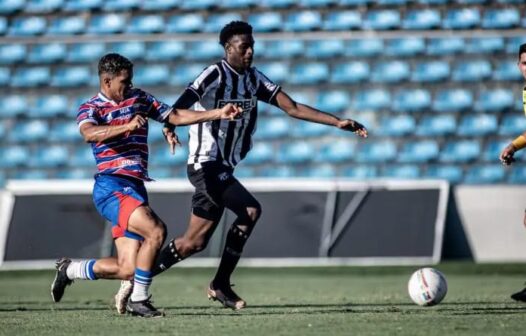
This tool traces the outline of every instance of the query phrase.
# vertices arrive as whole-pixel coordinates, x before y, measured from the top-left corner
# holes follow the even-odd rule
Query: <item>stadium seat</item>
[[[0,35],[4,35],[7,32],[8,28],[8,23],[7,18],[3,17],[0,16]]]
[[[160,33],[164,31],[165,24],[163,16],[154,14],[146,15],[135,16],[131,18],[126,30],[127,33],[138,34],[149,34]]]
[[[49,127],[46,121],[40,120],[32,120],[22,123],[18,123],[14,125],[9,134],[8,139],[11,142],[31,143],[32,142],[36,143],[43,140],[46,140],[49,133]]]
[[[376,136],[386,136],[395,137],[408,135],[412,133],[416,129],[416,124],[415,120],[412,116],[408,115],[388,115],[381,118],[380,122],[379,127],[374,130],[372,130]]]
[[[298,39],[296,40],[290,40],[286,41],[282,40],[270,41],[266,43],[265,48],[261,51],[262,55],[266,58],[289,59],[289,58],[302,57],[304,54],[304,50],[305,48],[303,40]],[[255,52],[258,53],[259,52],[256,48]]]
[[[355,94],[353,106],[355,110],[362,111],[372,110],[373,111],[378,111],[389,107],[391,103],[391,97],[389,91],[382,89],[373,89],[369,90],[359,91]]]
[[[501,151],[510,143],[510,140],[494,139],[487,143],[482,154],[482,159],[487,162],[498,162]]]
[[[0,102],[0,117],[5,118],[12,118],[24,114],[29,108],[29,103],[27,99],[24,95],[17,94],[15,95],[9,95],[3,96]]]
[[[343,139],[335,141],[322,145],[321,148],[315,153],[314,160],[316,162],[321,162],[340,163],[352,160],[355,153],[356,146],[355,142],[348,139]]]
[[[418,126],[416,130],[416,135],[426,137],[443,136],[452,134],[456,131],[457,125],[455,117],[452,115],[424,115],[420,121]]]
[[[117,14],[113,13],[111,14],[107,14],[92,16],[88,26],[87,33],[94,34],[94,35],[101,34],[114,34],[121,33],[125,30],[126,26],[126,17],[122,14]]]
[[[58,35],[67,36],[71,35],[82,34],[86,32],[86,19],[81,16],[69,16],[67,17],[59,17],[52,19],[48,28],[46,34],[51,35]]]
[[[513,184],[525,184],[526,182],[526,166],[514,165],[514,166],[509,175],[508,182],[508,183]]]
[[[307,58],[314,58],[319,59],[332,58],[337,57],[343,54],[345,48],[343,40],[335,39],[329,39],[325,40],[320,40],[310,41],[307,46],[305,54]]]
[[[488,89],[480,92],[478,99],[475,105],[475,109],[478,111],[487,112],[499,112],[503,111],[507,109],[512,109],[514,105],[515,101],[513,96],[513,92],[506,89]]]
[[[37,67],[24,67],[18,68],[13,75],[11,85],[13,87],[27,88],[47,85],[50,77],[50,72],[49,67],[39,66]]]
[[[208,10],[218,5],[218,1],[216,0],[182,0],[181,5],[180,3],[180,8],[184,10],[195,11],[204,10]]]
[[[27,52],[27,48],[25,45],[17,44],[5,44],[0,46],[0,64],[13,64],[21,62],[25,60]]]
[[[289,79],[289,83],[293,84],[304,85],[312,85],[319,84],[324,82],[328,79],[329,75],[329,68],[327,63],[319,62],[310,62],[308,63],[302,63],[298,64],[293,67],[291,75]]]
[[[404,164],[406,165],[390,165],[386,166],[382,169],[381,176],[391,179],[418,179],[420,176],[420,168],[416,165]]]
[[[424,83],[445,81],[449,78],[450,72],[450,67],[448,61],[436,60],[434,61],[427,61],[416,63],[415,67],[411,75],[411,81],[416,82],[424,82]]]
[[[32,118],[54,118],[60,115],[66,115],[68,111],[68,101],[67,96],[56,94],[51,95],[47,95],[38,97],[32,107],[28,111],[28,116]]]
[[[515,28],[519,26],[521,22],[521,15],[518,9],[514,8],[505,8],[501,9],[488,9],[484,12],[484,16],[482,22],[482,27],[485,29],[508,29]]]
[[[326,7],[334,5],[339,1],[336,0],[299,0],[299,6],[309,8]]]
[[[6,134],[6,130],[5,123],[0,121],[0,140],[4,140],[3,139]]]
[[[377,4],[381,6],[402,6],[406,4],[412,0],[376,0]]]
[[[96,165],[91,146],[84,144],[75,148],[72,157],[69,159],[68,164],[69,166],[74,168],[83,167],[93,167],[93,173],[95,173]]]
[[[340,63],[335,64],[331,73],[330,82],[337,84],[348,84],[357,83],[365,81],[369,78],[370,70],[369,64],[364,61],[350,61],[352,62]]]
[[[322,26],[322,22],[321,15],[318,11],[302,11],[300,12],[295,12],[287,16],[284,26],[286,31],[294,31],[298,32],[305,31],[319,30]]]
[[[520,45],[526,43],[526,36],[520,35],[518,36],[510,37],[506,39],[506,52],[513,55],[517,55],[519,50]]]
[[[384,44],[382,39],[374,38],[368,39],[362,39],[350,40],[348,43],[347,48],[345,52],[345,56],[354,57],[370,57],[379,55],[384,53]]]
[[[320,92],[317,97],[316,101],[314,105],[321,110],[326,111],[330,113],[340,113],[344,111],[350,107],[351,101],[349,94],[345,91],[339,90],[328,91]]]
[[[28,148],[24,146],[15,145],[15,146],[4,147],[0,148],[0,157],[2,157],[2,160],[0,160],[0,168],[10,168],[22,166],[26,165],[30,158],[30,153]]]
[[[393,103],[392,107],[394,111],[399,112],[415,112],[422,111],[428,109],[431,105],[431,96],[428,90],[422,89],[403,89],[397,92],[396,92],[393,98]]]
[[[346,178],[360,180],[376,178],[378,176],[377,167],[372,165],[356,165],[358,166],[353,166],[342,168],[341,175]]]
[[[263,7],[265,7],[275,9],[281,9],[290,7],[296,4],[296,0],[261,0],[259,5]]]
[[[258,0],[224,0],[220,2],[220,6],[221,8],[232,9],[241,9],[253,7],[259,4]]]
[[[514,114],[512,115],[505,115],[501,121],[499,129],[498,134],[504,136],[516,136],[522,133],[526,130],[526,118],[522,115]]]
[[[169,81],[170,85],[179,86],[186,86],[190,83],[194,81],[199,74],[205,69],[206,65],[207,64],[192,63],[188,64],[176,66],[173,73],[170,77]]]
[[[22,37],[26,37],[40,35],[44,33],[46,29],[47,25],[46,19],[42,17],[36,16],[29,16],[27,17],[18,17],[14,18],[8,30],[8,35],[13,36]]]
[[[428,45],[427,52],[429,55],[438,56],[442,56],[451,55],[464,52],[465,48],[465,43],[463,39],[458,37],[450,37],[446,38],[433,38],[428,41]]]
[[[479,26],[481,21],[480,12],[477,8],[462,8],[458,9],[453,9],[447,10],[443,22],[442,27],[445,29],[470,29],[475,28]]]
[[[183,42],[179,41],[156,41],[148,45],[145,49],[143,56],[146,60],[151,61],[173,61],[182,57],[185,53],[185,46]]]
[[[113,44],[109,46],[109,51],[118,53],[132,60],[133,61],[140,60],[144,58],[147,50],[145,43],[141,41],[127,41],[125,42],[118,42]]]
[[[61,61],[65,58],[66,54],[66,48],[65,44],[61,43],[52,43],[48,44],[41,44],[33,45],[27,57],[27,63],[44,63],[48,64],[53,63],[57,63]]]
[[[248,22],[252,25],[254,32],[273,32],[280,31],[284,25],[282,16],[280,13],[272,12],[266,12],[264,13],[256,14],[252,14],[248,16]]]
[[[308,166],[297,170],[297,176],[301,177],[321,179],[335,178],[338,175],[337,170],[335,167],[329,164],[317,164],[319,165]]]
[[[254,165],[267,163],[273,161],[275,155],[275,151],[272,144],[264,142],[259,142],[254,144],[253,148],[250,151],[244,161],[247,164]]]
[[[180,165],[186,163],[188,156],[188,146],[183,146],[177,147],[174,154],[170,152],[167,145],[161,142],[160,146],[155,147],[151,149],[149,159],[152,165],[163,166],[171,166]]]
[[[69,52],[66,58],[66,62],[77,63],[88,63],[97,62],[107,51],[104,43],[98,42],[89,42],[85,43],[79,43],[71,45]]]
[[[298,121],[300,122],[296,122],[292,128],[290,136],[294,137],[305,138],[309,137],[314,138],[322,136],[327,134],[332,130],[329,126],[321,124],[310,122]]]
[[[449,163],[467,163],[475,160],[479,158],[481,151],[480,144],[478,140],[452,140],[447,142],[443,148],[441,153],[439,157],[440,162]]]
[[[473,104],[473,96],[472,92],[466,89],[442,89],[437,92],[433,104],[433,109],[438,112],[457,112],[468,109],[472,108]]]
[[[66,143],[82,143],[83,141],[82,137],[79,131],[78,125],[74,122],[70,121],[58,121],[53,124],[51,128],[50,133],[49,141],[53,142]],[[69,114],[73,115],[73,111]]]
[[[370,5],[375,3],[375,0],[339,0],[339,5],[342,6],[355,6]]]
[[[6,86],[10,83],[11,77],[11,71],[9,67],[0,67],[0,86]]]
[[[257,69],[274,82],[277,83],[281,83],[286,81],[289,75],[289,69],[288,65],[284,62],[274,62],[270,63],[262,63],[258,64]]]
[[[389,10],[371,10],[366,12],[365,18],[362,25],[363,29],[372,30],[388,30],[397,29],[401,26],[400,12],[397,10]]]
[[[361,28],[362,24],[361,15],[359,11],[345,10],[341,11],[336,11],[327,13],[322,27],[323,30],[332,31],[340,31],[357,30]]]
[[[481,54],[485,54],[498,53],[504,50],[505,47],[504,38],[497,36],[492,37],[473,38],[469,40],[465,53]]]
[[[51,79],[50,84],[53,87],[78,87],[85,86],[89,85],[92,77],[92,70],[87,66],[64,66],[57,69]]]
[[[63,9],[64,11],[69,12],[76,12],[89,11],[101,8],[103,3],[103,0],[76,0],[74,1],[66,1],[65,5]]]
[[[198,32],[202,31],[205,23],[202,15],[195,13],[190,13],[186,14],[178,15],[171,16],[167,23],[165,30],[168,33],[191,33]]]
[[[426,49],[424,39],[422,38],[410,37],[412,38],[396,38],[391,40],[387,42],[386,50],[386,54],[390,56],[401,57],[410,56],[414,56],[425,52]]]
[[[427,178],[436,179],[442,179],[447,180],[451,183],[458,183],[462,181],[464,175],[463,170],[460,166],[450,165],[432,165],[434,166],[429,166],[423,175]]]
[[[364,142],[358,149],[355,157],[355,161],[361,163],[384,163],[392,160],[396,158],[397,152],[396,144],[391,141],[383,140],[385,141],[378,141]]]
[[[503,165],[499,164],[492,164],[490,165],[481,165],[473,166],[469,167],[466,173],[463,183],[468,184],[485,184],[502,182],[505,177],[505,171]]]
[[[205,40],[203,41],[199,41],[187,43],[187,51],[184,58],[190,60],[195,60],[199,61],[204,60],[215,60],[222,57],[224,53],[224,50],[221,45],[214,40]]]
[[[162,64],[146,65],[139,68],[135,71],[134,78],[134,82],[138,87],[145,86],[153,86],[166,84],[169,80],[170,69],[168,65]]]
[[[392,61],[383,61],[375,64],[372,70],[371,77],[371,82],[382,83],[397,83],[405,80],[409,78],[410,74],[410,70],[409,65],[407,62],[399,60],[394,60]]]
[[[27,0],[24,10],[25,12],[35,14],[48,14],[61,9],[65,1],[66,0]]]
[[[402,23],[402,28],[412,30],[429,30],[439,28],[442,22],[440,12],[434,9],[427,8],[423,9],[411,10],[406,13],[404,19]]]
[[[102,10],[109,12],[115,12],[119,11],[126,12],[134,10],[139,8],[142,1],[143,0],[105,0],[103,6],[102,5]]]
[[[475,137],[484,136],[490,135],[496,133],[498,128],[498,123],[496,115],[492,114],[478,114],[476,115],[471,115],[463,116],[459,123],[457,134],[461,136],[471,136]]]
[[[477,82],[482,81],[490,77],[492,73],[492,68],[490,62],[486,60],[480,59],[474,60],[462,61],[458,63],[453,70],[452,77],[452,81],[467,82]]]
[[[12,175],[12,179],[21,180],[44,180],[49,178],[49,175],[48,170],[40,169],[32,169],[28,170],[18,170]]]
[[[236,167],[236,177],[241,178],[251,178],[256,176],[256,172],[255,168],[251,167],[248,167],[244,165],[243,165]]]
[[[288,119],[283,117],[274,117],[276,118],[260,119],[258,122],[257,132],[254,134],[255,139],[275,139],[284,137],[288,135],[290,131],[290,123]]]
[[[400,150],[397,161],[401,163],[422,163],[437,159],[439,154],[439,146],[436,140],[428,139],[430,140],[424,140],[404,143]]]
[[[68,151],[66,147],[61,145],[50,145],[52,146],[38,147],[34,154],[29,161],[28,164],[29,167],[54,168],[66,164],[69,159],[69,155]]]
[[[8,15],[13,14],[23,9],[25,5],[26,0],[0,0],[0,15]]]
[[[517,60],[502,60],[496,62],[495,65],[492,77],[493,80],[502,81],[518,81],[522,79],[521,73],[517,70]]]
[[[209,15],[204,26],[204,32],[215,33],[219,32],[224,26],[232,21],[238,21],[243,19],[239,13],[231,12],[232,13],[218,14]]]
[[[299,142],[293,142],[284,144],[278,148],[276,156],[276,163],[283,164],[300,164],[309,162],[312,160],[315,153],[315,147],[310,143],[301,141]]]
[[[147,11],[153,11],[160,12],[167,11],[172,9],[177,8],[181,0],[142,0],[140,5],[142,10]]]
[[[292,167],[284,165],[270,165],[272,166],[267,166],[262,168],[259,173],[259,175],[263,177],[276,178],[288,178],[297,176],[295,171]]]

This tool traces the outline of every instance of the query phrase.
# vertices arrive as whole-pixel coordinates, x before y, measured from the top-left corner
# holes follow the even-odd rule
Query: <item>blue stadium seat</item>
[[[294,40],[283,41],[285,40],[270,41],[266,43],[266,47],[261,51],[265,58],[276,58],[280,59],[287,58],[294,58],[299,56],[303,57],[305,47],[304,45],[304,41],[298,39]],[[254,52],[258,53],[258,49]]]
[[[266,76],[273,81],[277,83],[285,82],[289,75],[289,68],[287,64],[283,62],[273,62],[271,63],[263,63],[258,65],[257,68],[260,71]]]
[[[30,16],[26,17],[18,17],[14,18],[8,30],[8,35],[21,37],[41,35],[45,32],[47,25],[46,19],[42,17],[36,16]]]
[[[76,63],[79,62],[83,63],[98,62],[99,58],[103,56],[106,52],[106,48],[104,43],[98,42],[89,42],[87,43],[81,43],[73,44],[70,48],[69,52],[66,58],[68,62]]]
[[[464,52],[465,46],[464,39],[457,37],[449,37],[447,38],[433,38],[428,41],[428,45],[427,52],[430,55],[443,56],[447,55],[451,55]]]
[[[505,171],[503,165],[499,164],[493,164],[491,165],[481,165],[473,166],[469,167],[466,173],[463,183],[468,184],[488,184],[502,182],[505,177]]]
[[[2,122],[0,122],[0,139],[4,140],[3,139],[6,133],[6,128],[4,123]]]
[[[384,44],[382,39],[374,38],[368,39],[358,39],[349,41],[345,54],[345,56],[356,57],[370,57],[379,55],[384,53]]]
[[[82,34],[86,32],[86,19],[81,16],[69,16],[67,17],[58,17],[52,20],[50,24],[46,33],[49,35],[71,35]]]
[[[0,64],[12,64],[16,63],[23,62],[26,57],[27,52],[27,48],[25,45],[17,44],[5,44],[0,46]]]
[[[431,96],[428,90],[422,89],[402,89],[395,94],[393,100],[393,110],[399,112],[416,112],[421,111],[427,109],[431,106]]]
[[[442,81],[447,80],[450,74],[450,67],[448,61],[437,60],[435,61],[428,61],[420,62],[416,64],[411,76],[411,81],[418,82],[423,82],[427,83],[430,82],[438,82]]]
[[[360,180],[376,178],[378,176],[377,167],[372,165],[359,165],[357,166],[352,166],[343,168],[341,172],[342,176],[346,178]]]
[[[51,43],[49,44],[43,44],[33,45],[28,55],[27,60],[28,63],[47,63],[45,64],[53,63],[57,63],[65,58],[66,54],[66,48],[65,44],[61,43]]]
[[[67,96],[56,94],[51,95],[47,95],[37,98],[35,102],[28,112],[28,116],[32,118],[54,118],[60,115],[66,115],[68,111],[68,101]]]
[[[202,15],[195,13],[187,13],[189,14],[175,15],[170,17],[166,26],[165,31],[168,33],[191,33],[198,32],[202,31],[205,23]]]
[[[387,55],[392,56],[402,57],[407,56],[413,56],[426,52],[425,43],[423,38],[412,37],[410,38],[396,38],[391,40],[387,42],[386,53]]]
[[[180,4],[180,8],[186,10],[195,11],[202,10],[206,10],[210,9],[218,4],[218,0],[182,0],[182,3]]]
[[[161,143],[160,146],[154,147],[150,152],[150,157],[149,159],[152,165],[165,166],[171,166],[178,165],[186,163],[188,156],[188,146],[183,146],[177,147],[174,154],[172,155],[168,148],[167,144]]]
[[[311,58],[332,58],[337,57],[343,54],[345,47],[343,40],[335,39],[329,39],[325,40],[318,40],[309,42],[307,46],[305,56]]]
[[[126,29],[126,33],[146,34],[162,33],[164,30],[165,25],[163,16],[154,14],[149,15],[144,15],[136,16],[132,17]]]
[[[462,181],[464,175],[463,170],[460,166],[450,165],[434,165],[428,167],[428,169],[424,172],[424,176],[428,178],[435,179],[442,179],[447,180],[451,183],[458,183]]]
[[[204,26],[204,31],[211,33],[216,33],[220,31],[224,26],[232,21],[238,21],[243,19],[239,13],[231,12],[232,13],[218,14],[209,15]]]
[[[424,115],[420,122],[416,131],[416,135],[426,137],[443,136],[447,135],[452,134],[456,131],[457,125],[455,117],[452,115]]]
[[[385,141],[378,141],[364,142],[358,149],[355,157],[355,161],[361,163],[382,163],[386,162],[391,161],[396,158],[397,154],[397,149],[395,144],[391,141],[383,140]]]
[[[504,38],[497,36],[492,37],[473,38],[469,40],[468,45],[466,49],[466,53],[482,54],[484,53],[489,54],[494,53],[498,53],[502,52],[505,48]]]
[[[92,179],[92,178],[94,174],[93,170],[89,169],[73,168],[69,168],[67,169],[62,169],[58,171],[54,177],[59,179],[76,180],[81,180]]]
[[[254,144],[253,148],[251,150],[248,154],[244,161],[247,164],[262,164],[270,162],[274,160],[275,151],[272,144],[264,142],[259,142]]]
[[[118,42],[111,45],[109,49],[111,52],[115,52],[120,54],[134,61],[139,60],[144,58],[147,50],[145,43],[141,41],[127,41],[125,42]]]
[[[72,156],[68,162],[68,166],[76,168],[81,167],[92,167],[95,169],[96,165],[91,146],[84,144],[75,148]]]
[[[337,0],[299,0],[299,6],[304,7],[326,7],[334,5],[337,3]]]
[[[391,61],[383,61],[375,64],[372,71],[371,81],[379,83],[397,83],[405,80],[409,78],[410,74],[410,68],[408,63],[404,61],[398,60]]]
[[[348,10],[344,10],[340,11],[335,11],[327,13],[323,25],[323,30],[334,31],[340,31],[357,30],[361,28],[362,24],[361,16],[360,12],[356,11]]]
[[[518,36],[510,37],[506,39],[506,52],[510,54],[517,55],[519,50],[520,45],[526,43],[526,36],[520,35]]]
[[[481,21],[480,12],[477,8],[462,8],[458,9],[451,9],[447,11],[444,18],[442,27],[445,29],[470,29],[475,28],[479,26]]]
[[[65,1],[66,0],[27,0],[26,5],[24,11],[28,13],[39,14],[48,14],[61,9]]]
[[[143,54],[144,58],[149,61],[172,61],[180,58],[184,55],[186,50],[183,42],[179,41],[157,41],[153,42],[146,47],[145,54]]]
[[[10,68],[6,67],[0,67],[0,86],[6,86],[10,83],[11,77],[11,72]]]
[[[468,82],[477,82],[482,81],[490,77],[492,73],[492,68],[490,62],[482,59],[463,61],[456,64],[455,68],[453,70],[452,77],[453,81]]]
[[[299,142],[293,142],[284,144],[278,148],[276,158],[276,162],[280,164],[298,164],[310,162],[312,160],[315,153],[315,147],[310,143],[301,141]]]
[[[495,65],[492,77],[493,80],[502,81],[517,81],[523,78],[517,67],[517,60],[502,60],[496,62]]]
[[[310,178],[322,178],[320,179],[334,178],[338,175],[336,167],[329,164],[319,164],[317,165],[309,166],[305,168],[298,171],[298,176]]]
[[[387,115],[380,119],[379,127],[373,130],[374,134],[381,136],[388,136],[395,137],[408,135],[414,132],[416,125],[415,119],[409,115]]]
[[[17,68],[17,69],[12,77],[11,87],[21,87],[25,88],[41,86],[45,85],[48,83],[50,76],[50,71],[48,67],[41,66],[37,67],[27,67]]]
[[[526,166],[514,165],[514,166],[509,175],[508,182],[512,184],[525,184],[526,182]]]
[[[501,9],[488,9],[484,12],[484,16],[482,22],[482,27],[486,29],[508,29],[515,28],[519,26],[521,22],[521,15],[518,9],[514,8],[505,8]]]
[[[404,164],[406,165],[391,165],[387,166],[382,169],[381,176],[392,179],[418,179],[420,176],[420,168],[416,165]]]
[[[344,111],[350,107],[351,100],[349,95],[346,91],[338,90],[331,91],[320,92],[314,105],[321,110],[326,111],[332,113],[340,113]]]
[[[370,72],[370,68],[368,63],[364,61],[353,61],[344,63],[339,63],[335,64],[331,73],[330,82],[337,84],[348,84],[361,82],[366,81],[369,77]]]
[[[0,15],[8,15],[13,14],[23,9],[25,5],[26,0],[0,0]]]
[[[510,140],[506,140],[494,139],[488,142],[483,150],[482,159],[487,162],[498,162],[501,151],[510,143]]]
[[[374,4],[376,0],[339,0],[339,5],[342,6],[358,6]]]
[[[261,169],[259,175],[263,177],[278,178],[286,178],[295,177],[297,176],[295,171],[292,167],[283,165],[270,165],[272,166],[267,166]]]
[[[332,130],[329,126],[321,124],[310,122],[305,122],[301,121],[294,124],[291,131],[291,136],[294,137],[306,138],[309,137],[319,137],[324,135],[330,132]]]
[[[294,66],[292,70],[292,73],[289,79],[289,83],[293,84],[306,85],[310,85],[319,84],[324,82],[328,79],[329,75],[329,68],[327,63],[317,62],[310,62],[308,63],[301,63]]]
[[[279,31],[284,27],[284,22],[281,14],[274,12],[264,12],[266,13],[252,14],[248,16],[248,22],[252,25],[254,32],[274,32]]]
[[[156,65],[151,65],[143,66],[136,70],[134,76],[134,82],[139,86],[153,86],[166,84],[169,80],[170,70],[169,66],[165,64],[158,64]]]
[[[376,0],[379,6],[402,6],[411,1],[412,0]]]
[[[290,7],[296,4],[296,0],[263,0],[260,2],[260,6],[266,7],[274,9],[280,9]]]
[[[204,40],[206,41],[192,42],[188,45],[187,51],[184,58],[190,60],[208,60],[213,59],[220,58],[224,55],[224,50],[218,42],[214,40]]]
[[[8,23],[7,18],[3,17],[0,16],[0,35],[4,35],[7,32],[8,28]]]
[[[314,159],[315,162],[321,162],[340,163],[353,160],[354,155],[356,146],[355,142],[347,139],[340,139],[342,140],[333,141],[329,143],[322,145],[320,149],[316,153]]]
[[[439,146],[436,140],[428,139],[430,140],[424,140],[404,143],[400,151],[398,156],[397,161],[403,163],[422,163],[437,159],[439,154]]]
[[[500,123],[500,127],[498,133],[499,135],[508,136],[516,136],[522,133],[526,130],[526,118],[522,115],[515,114],[511,115],[505,115]]]
[[[74,12],[89,11],[101,8],[103,4],[103,0],[77,0],[73,1],[67,1],[64,6],[63,10],[67,12]]]
[[[82,143],[83,141],[82,137],[79,131],[78,126],[75,122],[69,121],[58,121],[53,124],[51,128],[50,133],[49,141],[63,143],[76,143],[74,142]]]
[[[508,109],[512,109],[515,103],[515,100],[512,92],[506,89],[488,89],[480,92],[478,99],[475,105],[475,109],[479,111],[488,112],[499,112]]]
[[[113,13],[111,14],[107,14],[92,16],[88,26],[87,32],[91,34],[114,34],[121,33],[125,30],[126,26],[126,17],[122,14],[117,14]]]
[[[148,123],[148,129],[149,127],[148,134],[148,143],[150,144],[158,142],[163,142],[164,140],[164,136],[162,132],[163,126],[161,123],[154,121]],[[156,97],[159,98],[161,97]]]
[[[29,107],[29,103],[26,97],[17,93],[16,95],[9,95],[3,96],[0,100],[0,117],[5,118],[12,118],[23,114],[27,111]]]
[[[472,92],[466,89],[442,89],[437,92],[433,104],[433,109],[438,112],[457,112],[468,109],[471,109],[473,105],[473,96]]]
[[[236,167],[236,177],[241,178],[252,178],[256,176],[256,172],[255,168],[251,167],[248,167],[244,165],[243,165]]]
[[[259,0],[223,0],[220,4],[221,8],[234,9],[240,9],[247,8],[255,6],[259,4]]]
[[[365,18],[363,22],[363,28],[371,30],[388,30],[395,29],[399,28],[401,24],[400,13],[398,10],[389,10],[373,10],[367,11]]]
[[[24,146],[14,145],[16,146],[12,146],[0,148],[0,157],[2,157],[2,160],[0,160],[0,167],[5,168],[11,168],[26,165],[30,158],[30,153],[28,148]]]
[[[12,176],[13,179],[18,180],[44,180],[49,178],[49,172],[48,170],[40,169],[32,169],[28,170],[17,170]]]
[[[354,98],[354,102],[353,106],[355,110],[361,111],[368,110],[376,111],[381,110],[390,106],[391,102],[391,97],[389,91],[382,89],[371,89],[357,92]]]
[[[407,12],[403,21],[402,26],[403,29],[416,30],[427,30],[439,28],[442,22],[441,16],[439,11],[434,9],[427,8],[423,9],[411,10]]]
[[[285,24],[285,30],[290,31],[308,31],[317,30],[322,27],[322,21],[321,14],[317,11],[303,11],[299,12],[295,12],[288,15]]]
[[[480,144],[478,140],[459,140],[457,141],[454,140],[447,142],[443,148],[439,158],[440,162],[451,163],[465,163],[476,160],[480,157],[481,151]]]
[[[92,70],[87,66],[64,66],[57,69],[51,79],[50,84],[53,87],[78,87],[85,86],[89,85],[92,77]]]
[[[283,117],[274,117],[276,118],[260,119],[258,122],[258,126],[257,131],[255,134],[255,139],[275,139],[284,137],[288,135],[290,131],[290,123],[288,119]]]
[[[109,12],[114,12],[121,11],[126,12],[134,10],[139,8],[142,1],[143,0],[105,0],[103,6],[102,5],[102,10]]]
[[[52,145],[38,148],[32,156],[28,163],[28,167],[54,168],[61,166],[66,164],[69,159],[69,153],[66,147],[61,145]]]
[[[205,69],[206,65],[207,64],[192,63],[183,65],[176,66],[172,76],[170,76],[170,82],[169,80],[170,85],[181,86],[186,86],[190,83],[194,81],[199,74]]]
[[[176,8],[180,4],[181,0],[143,0],[141,3],[141,9],[147,11],[155,11],[160,12],[170,10]]]
[[[16,123],[9,133],[8,140],[12,142],[25,142],[29,143],[34,142],[38,142],[42,140],[46,140],[49,133],[49,127],[46,121],[40,120],[31,120],[24,123]]]
[[[496,115],[492,114],[478,114],[476,115],[471,115],[463,116],[459,123],[457,134],[461,136],[474,136],[472,137],[485,136],[490,135],[496,133],[498,128],[498,123]]]

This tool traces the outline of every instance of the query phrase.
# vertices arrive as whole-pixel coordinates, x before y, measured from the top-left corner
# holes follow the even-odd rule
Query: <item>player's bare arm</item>
[[[514,156],[515,153],[525,147],[526,147],[526,132],[514,139],[508,146],[507,145],[504,149],[500,154],[499,158],[502,164],[505,165],[510,165],[515,161]]]
[[[91,123],[85,123],[80,126],[80,130],[81,134],[86,142],[90,143],[95,142],[102,142],[109,139],[122,135],[126,133],[137,129],[141,127],[145,124],[148,119],[141,115],[135,115],[128,123],[120,125],[98,125]]]
[[[171,112],[167,121],[171,124],[176,126],[183,125],[187,125],[199,123],[209,121],[221,119],[225,119],[234,120],[242,111],[242,109],[230,103],[219,109],[215,109],[207,111],[196,111],[184,109],[175,109]]]
[[[346,131],[349,131],[354,133],[361,137],[366,138],[368,135],[367,129],[363,125],[356,121],[351,119],[340,119],[332,114],[320,111],[307,105],[296,102],[285,93],[281,91],[276,94],[276,99],[279,107],[292,117],[313,122],[334,126]]]

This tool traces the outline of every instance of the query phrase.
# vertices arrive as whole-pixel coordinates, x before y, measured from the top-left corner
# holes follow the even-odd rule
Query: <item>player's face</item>
[[[228,63],[238,70],[246,70],[250,68],[252,64],[254,52],[254,41],[251,35],[243,34],[245,35],[234,35],[230,40],[225,47],[227,59]]]
[[[526,53],[522,53],[520,56],[518,63],[518,66],[520,71],[523,76],[523,77],[526,81]]]
[[[126,95],[132,87],[133,72],[126,70],[122,70],[118,75],[112,78],[111,77],[105,78],[104,83],[106,91],[105,93],[108,97],[116,102],[120,102],[124,99]]]

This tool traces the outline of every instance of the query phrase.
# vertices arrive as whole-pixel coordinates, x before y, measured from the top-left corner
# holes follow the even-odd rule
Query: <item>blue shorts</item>
[[[140,235],[128,231],[128,221],[131,214],[136,208],[144,204],[148,205],[148,197],[143,181],[128,177],[113,175],[102,175],[95,175],[95,182],[93,190],[93,200],[97,210],[104,218],[112,223],[112,235],[114,239],[121,237],[126,237],[142,241],[144,239]]]

